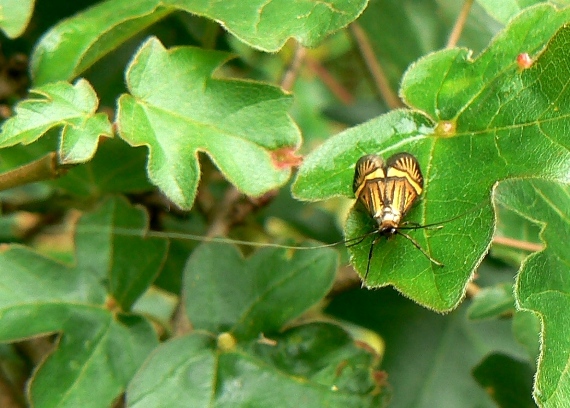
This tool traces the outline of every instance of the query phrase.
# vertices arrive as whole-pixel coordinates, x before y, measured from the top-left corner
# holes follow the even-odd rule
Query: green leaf
[[[326,407],[379,407],[382,396],[378,391],[371,372],[375,365],[373,357],[362,349],[358,349],[343,330],[331,324],[317,323],[298,327],[275,337],[276,344],[264,344],[254,341],[245,347],[225,352],[216,348],[215,338],[200,332],[166,342],[153,353],[132,381],[127,392],[127,403],[130,408],[167,406],[172,408],[195,406],[236,407]]]
[[[525,359],[526,353],[512,338],[510,321],[504,319],[500,320],[472,321],[466,318],[467,302],[446,315],[436,314],[405,298],[389,288],[373,291],[356,289],[335,297],[325,312],[343,320],[366,326],[380,335],[386,344],[382,360],[382,369],[386,371],[390,387],[393,391],[389,408],[443,408],[474,407],[497,408],[491,399],[472,379],[471,368],[492,351],[506,353],[516,358]]]
[[[1,263],[0,278],[0,311],[3,323],[0,329],[0,341],[12,341],[53,332],[64,332],[57,350],[46,359],[38,369],[30,386],[30,398],[35,406],[50,407],[96,407],[109,404],[121,392],[144,358],[157,343],[156,335],[149,323],[137,317],[116,316],[100,307],[104,299],[103,287],[89,274],[80,274],[75,270],[22,248],[15,247],[0,254]],[[95,390],[88,386],[95,381],[102,385]],[[91,389],[90,395],[83,394],[85,387]],[[114,360],[107,359],[108,355],[114,355]]]
[[[34,406],[49,407],[93,407],[108,406],[124,389],[146,356],[157,345],[157,337],[150,323],[141,317],[108,310],[102,306],[106,303],[115,306],[107,298],[110,293],[123,305],[127,306],[147,288],[164,259],[167,243],[156,239],[143,240],[142,235],[146,226],[146,216],[139,210],[128,207],[124,199],[107,200],[96,212],[83,216],[77,227],[76,265],[68,265],[40,255],[20,246],[10,246],[0,254],[0,314],[2,318],[0,341],[7,342],[55,332],[62,333],[57,349],[37,368],[29,389],[30,400]],[[96,382],[101,387],[92,387]]]
[[[158,343],[153,329],[149,322],[139,316],[121,315],[114,316],[108,311],[102,309],[89,307],[73,307],[73,311],[60,329],[65,332],[59,343],[58,349],[43,362],[40,369],[33,378],[30,385],[29,397],[34,407],[92,407],[111,406],[116,397],[123,392],[145,357],[155,348]]]
[[[507,27],[496,36],[485,51],[474,59],[466,49],[455,48],[434,53],[419,60],[407,72],[402,81],[401,95],[410,106],[427,114],[435,123],[440,125],[440,136],[454,137],[467,135],[476,131],[486,131],[481,136],[493,131],[497,133],[497,146],[491,151],[496,155],[500,155],[504,149],[500,136],[510,129],[504,128],[507,123],[523,130],[532,119],[555,120],[563,114],[564,107],[557,104],[565,94],[556,84],[565,68],[561,66],[548,66],[552,60],[567,57],[564,42],[568,29],[563,26],[569,19],[569,9],[558,11],[551,5],[540,5],[528,9],[513,19]],[[517,56],[525,52],[535,61],[531,68],[523,70],[517,66]],[[447,122],[451,122],[451,132],[443,129]],[[536,89],[541,84],[547,86],[543,89]],[[509,161],[508,155],[503,161]],[[555,102],[552,107],[549,102]]]
[[[272,333],[280,329],[286,322],[299,315],[324,297],[333,283],[337,265],[337,257],[335,251],[327,249],[313,250],[297,250],[292,255],[281,249],[262,249],[249,258],[245,260],[234,246],[223,244],[203,244],[193,252],[186,266],[184,282],[185,292],[185,308],[194,327],[216,333],[230,331],[238,340],[256,338],[262,333]]]
[[[478,366],[473,369],[473,375],[477,381],[493,398],[501,408],[531,408],[536,407],[531,395],[533,374],[533,370],[529,363],[517,360],[507,355],[495,353],[486,357]]]
[[[22,34],[26,28],[32,15],[35,1],[33,0],[0,0],[0,27],[6,34],[10,38],[15,38]]]
[[[242,41],[258,49],[273,52],[278,51],[289,38],[294,37],[305,46],[314,47],[328,35],[344,27],[357,18],[366,6],[368,0],[330,0],[326,2],[315,2],[311,0],[299,0],[288,3],[278,3],[253,0],[222,2],[211,0],[141,0],[137,1],[121,0],[106,0],[58,24],[44,36],[34,51],[32,58],[32,71],[35,83],[40,85],[49,82],[60,80],[71,80],[79,75],[96,62],[130,38],[177,9],[209,18],[218,22]]]
[[[570,304],[570,272],[568,267],[570,259],[566,240],[560,238],[570,236],[570,222],[567,209],[570,208],[570,186],[544,180],[511,180],[500,183],[495,193],[495,198],[500,204],[530,220],[543,226],[540,236],[546,244],[545,249],[529,256],[523,264],[517,279],[515,293],[518,308],[532,311],[540,317],[542,329],[541,344],[541,352],[538,365],[534,394],[539,405],[547,407],[565,405],[570,398],[570,378],[566,369],[569,362],[570,337],[568,315]]]
[[[283,46],[287,39],[292,37],[306,47],[315,47],[328,35],[346,26],[358,17],[367,5],[368,0],[331,0],[324,2],[317,2],[310,0],[299,0],[292,2],[269,2],[262,0],[247,0],[227,2],[222,2],[211,0],[170,0],[169,3],[196,14],[205,16],[219,22],[230,32],[242,41],[251,46],[267,52],[276,52]]]
[[[495,237],[514,239],[523,242],[541,245],[539,235],[540,227],[514,212],[510,211],[495,203],[495,211],[497,222],[495,230]],[[501,245],[496,242],[491,249],[491,256],[505,261],[518,267],[521,263],[532,251],[516,248],[506,245]]]
[[[291,100],[279,88],[259,83],[211,78],[212,72],[228,59],[228,54],[188,47],[166,50],[157,39],[151,38],[141,48],[130,64],[127,74],[127,82],[130,93],[120,96],[117,123],[121,137],[134,146],[147,145],[150,152],[148,166],[149,178],[174,202],[183,209],[190,209],[193,203],[200,175],[197,156],[199,151],[206,152],[230,181],[241,191],[249,195],[258,196],[285,183],[290,175],[289,166],[280,162],[280,152],[295,150],[300,142],[300,133],[287,113]]]
[[[71,81],[104,56],[115,49],[124,42],[150,25],[167,15],[173,9],[159,8],[159,0],[140,0],[136,1],[120,0],[109,0],[99,3],[83,12],[62,21],[46,33],[34,50],[31,60],[31,70],[35,85],[40,85],[50,82],[64,80]]]
[[[129,310],[136,299],[144,293],[157,276],[167,255],[168,247],[168,241],[162,238],[150,237],[144,237],[148,226],[148,216],[143,209],[133,208],[123,198],[107,199],[96,211],[83,216],[77,226],[76,238],[77,258],[77,268],[84,270],[89,270],[100,279],[108,283],[108,291],[123,310]]]
[[[532,362],[537,362],[540,352],[540,340],[541,326],[539,317],[535,313],[528,311],[522,311],[518,310],[514,315],[512,328],[514,336],[518,343],[522,345],[526,349],[528,360]]]
[[[106,114],[96,112],[98,105],[98,98],[90,84],[84,80],[78,80],[75,85],[63,82],[49,84],[30,91],[39,97],[24,100],[16,106],[16,115],[4,123],[0,136],[0,147],[12,146],[18,143],[29,144],[37,140],[50,129],[62,127],[58,152],[60,163],[65,164],[79,163],[90,160],[95,153],[100,135],[110,137],[114,134]]]
[[[513,17],[519,13],[525,8],[546,1],[544,0],[503,0],[499,2],[491,0],[476,0],[493,18],[502,23],[505,24]],[[551,2],[555,2],[557,1],[549,0]]]
[[[492,287],[484,288],[475,296],[468,310],[468,317],[474,320],[490,318],[497,318],[504,314],[514,312],[515,306],[512,284],[506,283]]]
[[[357,22],[365,31],[377,58],[394,89],[398,88],[405,70],[417,59],[429,53],[439,50],[445,46],[456,19],[460,12],[464,2],[451,0],[396,1],[388,0],[375,0],[370,3]],[[470,10],[459,40],[459,45],[479,51],[484,49],[493,35],[501,28],[496,24],[489,24],[491,19],[481,8],[474,4]],[[505,0],[495,3],[502,4]]]
[[[433,264],[407,240],[398,235],[389,241],[382,240],[374,247],[366,286],[374,287],[392,285],[407,296],[424,305],[439,311],[451,310],[461,300],[470,277],[488,249],[493,231],[494,217],[490,202],[491,190],[496,181],[511,177],[535,176],[569,181],[570,155],[566,129],[570,90],[565,84],[570,76],[570,49],[566,45],[570,38],[570,28],[562,25],[570,19],[570,10],[558,12],[550,6],[533,7],[515,19],[504,32],[499,34],[484,53],[472,61],[465,49],[446,50],[429,55],[412,66],[404,78],[401,92],[410,105],[427,115],[405,110],[395,111],[333,137],[306,158],[292,190],[298,198],[308,200],[323,199],[342,194],[350,197],[354,164],[363,154],[375,153],[387,157],[397,152],[408,151],[417,157],[421,165],[425,182],[423,194],[405,219],[422,225],[443,223],[442,230],[422,229],[408,232],[431,256],[446,266],[440,267]],[[371,218],[357,206],[348,217],[345,234],[348,239],[358,237],[377,228]],[[364,277],[373,236],[349,248],[355,268]],[[529,69],[521,69],[517,64],[517,54],[528,51],[535,60]]]

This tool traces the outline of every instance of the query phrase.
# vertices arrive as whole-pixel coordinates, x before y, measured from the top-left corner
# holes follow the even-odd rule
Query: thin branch
[[[4,190],[18,186],[28,184],[34,182],[52,179],[59,177],[67,171],[68,166],[60,166],[57,160],[57,155],[54,151],[35,161],[22,166],[4,173],[0,174],[0,190]]]
[[[4,408],[24,408],[24,403],[20,400],[23,400],[23,396],[18,393],[13,387],[6,375],[2,372],[0,372],[0,406]]]
[[[350,24],[350,31],[357,45],[367,67],[373,79],[378,91],[388,106],[388,107],[392,109],[404,106],[402,102],[397,95],[391,88],[386,75],[376,58],[373,48],[365,32],[357,23]]]
[[[352,104],[354,100],[353,96],[341,83],[337,81],[335,77],[329,73],[329,72],[320,62],[313,58],[307,55],[306,60],[307,67],[316,74],[327,87],[343,104],[348,105]]]
[[[497,236],[493,237],[493,244],[501,245],[517,249],[521,249],[526,251],[535,252],[542,250],[544,248],[543,245],[531,242],[518,240],[512,238]]]
[[[306,48],[301,45],[302,44],[297,43],[294,56],[292,61],[288,69],[285,73],[281,82],[281,87],[287,91],[291,91],[298,75],[304,60],[307,53]]]
[[[234,186],[230,186],[226,192],[223,200],[217,208],[215,208],[215,217],[208,230],[206,235],[207,237],[222,236],[226,236],[228,233],[231,225],[231,212],[235,205],[242,195]]]
[[[468,17],[471,8],[474,0],[465,0],[461,10],[456,20],[449,37],[446,46],[447,49],[455,47],[461,35]]]

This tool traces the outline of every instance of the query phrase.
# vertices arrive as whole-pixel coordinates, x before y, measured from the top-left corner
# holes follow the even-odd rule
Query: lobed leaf
[[[211,0],[170,0],[171,4],[192,13],[205,16],[219,22],[230,32],[242,41],[251,46],[267,52],[277,52],[289,38],[295,38],[298,42],[307,47],[315,47],[328,35],[346,26],[358,17],[367,5],[368,0],[330,0],[324,1],[298,0],[291,2],[268,1],[262,0],[231,0],[222,2]]]
[[[124,310],[129,310],[133,303],[147,290],[158,274],[165,260],[168,250],[168,241],[161,238],[144,236],[148,226],[148,216],[142,208],[133,208],[122,198],[107,199],[96,211],[84,215],[78,223],[76,235],[77,268],[91,272],[99,279],[107,283],[108,292],[120,306]]]
[[[383,397],[371,371],[375,366],[373,356],[355,346],[352,340],[343,330],[334,325],[323,323],[315,323],[294,328],[274,337],[275,345],[261,344],[256,340],[230,351],[216,349],[215,337],[199,332],[169,341],[158,347],[132,381],[127,392],[127,404],[131,408],[164,406],[173,407],[203,406],[222,407],[249,407],[253,406],[306,407],[338,406],[353,407],[379,407]]]
[[[288,39],[294,37],[305,46],[314,47],[328,35],[344,27],[357,18],[367,5],[367,0],[332,0],[324,1],[298,0],[286,3],[256,0],[229,0],[222,2],[211,0],[144,0],[140,1],[118,0],[107,0],[59,23],[44,36],[34,51],[32,58],[32,74],[37,85],[59,80],[72,80],[104,56],[147,27],[176,10],[181,10],[209,18],[218,22],[243,42],[261,50],[274,52],[279,50]]]
[[[0,341],[7,342],[57,332],[61,333],[57,349],[38,366],[29,387],[29,398],[34,406],[49,407],[91,407],[110,406],[112,402],[124,389],[146,356],[158,343],[156,332],[145,318],[105,309],[103,304],[113,304],[107,298],[110,293],[120,304],[128,307],[148,286],[160,267],[160,260],[164,259],[167,243],[156,239],[145,241],[142,237],[147,220],[141,212],[130,207],[122,200],[109,200],[97,211],[85,216],[79,221],[77,236],[77,261],[75,265],[63,264],[15,244],[0,252],[0,315],[2,319],[0,330]],[[118,236],[120,228],[126,228],[136,235]]]
[[[136,1],[120,0],[109,0],[99,3],[84,11],[60,22],[44,35],[34,50],[31,59],[31,70],[33,79],[36,86],[56,81],[71,81],[104,56],[115,49],[127,40],[173,11],[172,9],[160,7],[161,2],[157,0],[140,0]]]
[[[515,290],[515,296],[518,308],[531,311],[538,315],[541,321],[541,349],[534,389],[534,395],[539,406],[548,407],[563,406],[570,398],[570,378],[566,369],[569,363],[570,337],[570,323],[567,311],[570,306],[570,260],[566,241],[560,238],[570,235],[570,220],[567,210],[570,206],[570,186],[539,179],[511,180],[500,183],[495,192],[495,199],[502,205],[524,217],[542,226],[540,237],[546,245],[542,251],[530,255],[523,264],[517,278]]]
[[[391,285],[421,304],[440,311],[449,311],[462,299],[467,282],[488,249],[493,232],[494,218],[491,203],[491,189],[496,182],[507,178],[531,176],[568,181],[570,172],[570,145],[566,136],[569,108],[570,49],[566,45],[570,39],[570,28],[564,24],[570,20],[570,9],[558,11],[549,5],[530,8],[515,19],[495,39],[484,53],[472,61],[467,50],[453,49],[434,53],[414,64],[404,77],[401,94],[412,107],[421,112],[395,111],[333,137],[308,156],[293,187],[294,194],[301,199],[322,199],[341,194],[349,197],[354,163],[364,154],[375,153],[386,157],[404,150],[415,155],[421,164],[425,183],[423,195],[405,219],[422,225],[444,223],[442,230],[423,229],[407,232],[433,257],[446,266],[440,267],[432,263],[406,239],[398,235],[389,242],[381,241],[374,247],[366,286],[373,287]],[[369,215],[357,206],[350,214],[344,231],[348,239],[361,236],[376,229]],[[364,277],[373,236],[349,248],[355,268]],[[530,67],[522,68],[517,64],[517,54],[529,52],[534,62]]]
[[[228,58],[228,54],[188,47],[166,50],[157,39],[151,38],[141,48],[130,64],[127,74],[127,83],[130,93],[122,95],[119,100],[117,123],[121,137],[133,146],[149,146],[148,174],[151,181],[164,191],[169,198],[183,209],[190,209],[193,203],[199,179],[198,152],[202,151],[208,154],[227,178],[241,191],[249,195],[258,196],[285,183],[290,175],[290,166],[279,161],[280,153],[288,149],[296,149],[300,141],[299,131],[287,113],[291,99],[276,87],[253,82],[213,79],[211,73]]]
[[[89,160],[94,156],[100,136],[112,137],[113,133],[108,117],[102,113],[96,113],[98,105],[98,98],[90,84],[86,81],[81,79],[73,85],[63,82],[49,84],[31,91],[37,98],[25,99],[16,106],[16,115],[4,123],[0,135],[0,147],[12,146],[19,143],[29,144],[37,140],[52,128],[61,128],[59,151],[58,151],[60,163],[65,164],[81,163]]]
[[[261,249],[248,259],[244,259],[235,247],[223,244],[204,244],[195,250],[189,259],[185,269],[184,287],[185,309],[194,327],[215,333],[230,332],[239,340],[256,338],[262,333],[274,333],[286,323],[312,306],[325,296],[333,282],[337,265],[336,253],[332,250],[326,249],[302,251],[295,251],[292,255],[281,249]]]

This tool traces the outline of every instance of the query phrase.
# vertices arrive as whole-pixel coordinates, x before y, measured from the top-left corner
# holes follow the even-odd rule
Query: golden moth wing
[[[415,190],[416,196],[422,195],[423,187],[423,178],[418,161],[414,156],[408,153],[400,153],[390,157],[387,162],[386,177],[396,177],[405,178],[412,188]]]
[[[386,177],[384,169],[384,161],[379,156],[372,154],[366,155],[360,158],[356,164],[353,185],[353,191],[358,199],[367,179],[374,178],[384,178]]]

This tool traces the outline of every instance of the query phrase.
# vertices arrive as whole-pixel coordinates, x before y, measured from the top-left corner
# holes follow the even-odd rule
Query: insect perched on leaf
[[[403,225],[412,223],[401,222],[423,190],[423,177],[417,159],[409,153],[399,153],[392,156],[385,162],[379,156],[372,154],[361,157],[356,164],[353,185],[353,190],[358,201],[362,203],[369,214],[378,224],[377,237],[372,241],[368,257],[368,261],[364,280],[368,276],[374,245],[383,237],[389,238],[395,235],[400,235],[406,238],[428,258],[434,265],[443,266],[443,264],[433,258],[410,236],[401,230],[435,227],[439,229],[443,226],[413,224],[410,228]]]

